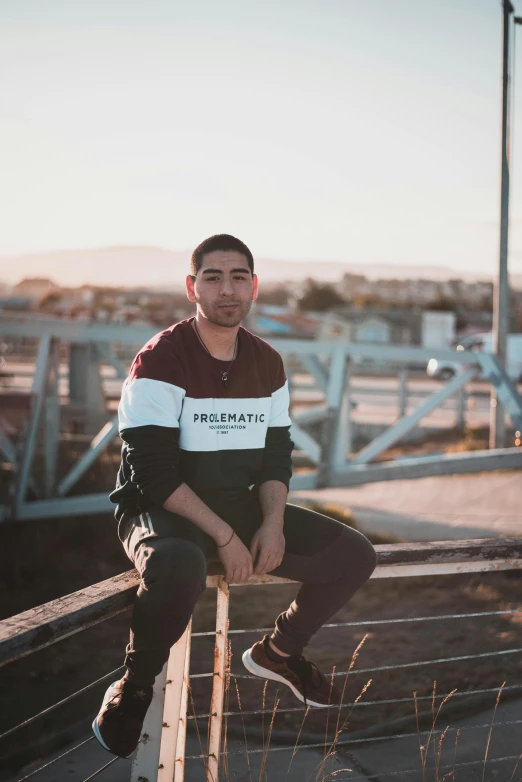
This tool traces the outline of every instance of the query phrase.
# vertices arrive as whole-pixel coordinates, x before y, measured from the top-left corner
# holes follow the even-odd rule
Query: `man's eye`
[[[246,277],[244,276],[238,276],[240,275],[234,277],[235,280],[244,281],[246,280]]]

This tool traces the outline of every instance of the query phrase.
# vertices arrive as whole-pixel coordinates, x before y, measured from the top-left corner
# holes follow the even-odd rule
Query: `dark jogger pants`
[[[124,530],[123,544],[127,554],[139,572],[141,581],[133,609],[130,638],[125,661],[129,677],[144,685],[152,683],[168,658],[170,648],[183,634],[205,585],[208,560],[217,559],[213,540],[185,518],[170,513],[159,507],[129,520]],[[300,507],[287,504],[284,517],[285,553],[282,563],[271,574],[299,581],[302,585],[290,607],[277,618],[271,638],[279,649],[288,654],[300,654],[315,632],[338,611],[367,580],[375,568],[376,556],[373,547],[364,535],[328,517]],[[228,509],[213,507],[235,530],[247,547],[262,520],[259,504],[255,498],[249,496]]]

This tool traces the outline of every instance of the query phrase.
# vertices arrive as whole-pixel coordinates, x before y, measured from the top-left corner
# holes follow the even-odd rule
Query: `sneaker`
[[[93,722],[92,727],[95,737],[104,748],[115,755],[126,758],[133,753],[139,741],[145,716],[152,699],[152,687],[139,687],[128,681],[122,679],[110,685],[105,694],[101,709]]]
[[[276,662],[268,657],[266,649],[268,642],[269,636],[265,635],[263,639],[244,652],[242,659],[244,666],[250,673],[263,678],[280,682],[288,686],[297,698],[307,706],[326,707],[340,702],[340,692],[330,679],[320,672],[316,665],[307,660],[301,655],[290,656],[283,662]]]

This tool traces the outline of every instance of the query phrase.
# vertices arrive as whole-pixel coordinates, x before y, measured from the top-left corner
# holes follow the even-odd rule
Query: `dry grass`
[[[454,773],[440,763],[443,751],[447,765],[448,747],[456,759],[460,732],[448,727],[458,725],[458,719],[492,707],[512,694],[502,687],[522,682],[522,663],[520,654],[383,671],[363,673],[363,669],[522,647],[522,613],[496,616],[320,630],[305,653],[325,672],[349,671],[342,679],[343,708],[286,712],[299,706],[289,691],[270,682],[235,679],[235,675],[243,673],[240,657],[243,649],[252,644],[261,634],[231,635],[231,676],[234,683],[228,695],[227,711],[242,711],[241,717],[228,717],[231,736],[242,730],[251,741],[261,739],[265,754],[268,740],[294,745],[289,770],[302,743],[322,742],[324,758],[310,782],[325,782],[346,768],[346,755],[338,745],[356,731],[371,729],[381,723],[385,732],[419,732],[419,751],[424,770],[423,782],[454,780]],[[345,622],[483,612],[517,608],[522,604],[522,581],[517,573],[489,573],[371,581],[334,617],[334,621]],[[298,587],[290,585],[232,589],[230,627],[270,627],[276,615],[286,608]],[[197,673],[208,669],[212,640],[194,639],[192,670]],[[208,710],[209,680],[193,680],[195,701],[199,712]],[[194,619],[196,631],[213,616],[211,596],[206,594]],[[462,692],[494,688],[493,693],[460,698]],[[266,782],[266,753],[262,764],[264,776],[254,777],[252,782]],[[406,720],[399,730],[385,726],[394,720]],[[490,733],[484,748],[484,769],[487,762]],[[515,782],[518,764],[506,774]],[[257,709],[265,713],[253,715],[246,713]],[[363,706],[368,701],[382,702],[377,705]],[[404,703],[382,703],[402,698]],[[416,774],[407,778],[417,781]]]
[[[414,782],[454,782],[458,766],[457,751],[461,730],[444,723],[448,718],[448,705],[458,689],[442,695],[437,694],[437,681],[433,681],[431,696],[431,719],[426,730],[426,719],[418,702],[417,692],[412,693],[411,703],[416,721],[420,761],[420,771],[418,775],[407,777]],[[339,747],[339,742],[350,735],[350,719],[352,711],[363,698],[372,683],[370,678],[355,699],[349,711],[343,714],[340,707],[334,704],[321,712],[326,713],[326,725],[323,748],[323,756],[308,776],[306,782],[327,782],[336,778],[339,774],[353,772],[357,775],[361,770],[356,760]],[[268,755],[272,747],[272,740],[275,736],[275,723],[280,703],[280,688],[276,689],[272,708],[265,709],[268,682],[264,682],[262,700],[262,714],[263,726],[261,742],[261,761],[256,771],[250,760],[247,725],[238,683],[227,664],[227,685],[225,693],[225,712],[229,707],[230,682],[233,678],[241,718],[244,755],[249,782],[272,782],[276,777],[268,775],[267,766]],[[306,722],[312,710],[308,707],[304,709],[302,719],[296,722],[294,745],[287,748],[292,754],[285,773],[279,766],[276,781],[287,780],[297,754],[310,740],[301,741]],[[497,711],[505,685],[505,681],[497,691],[490,725],[484,747],[483,760],[477,759],[480,764],[481,782],[485,782],[491,739]],[[234,778],[229,768],[227,721],[225,717],[223,745],[222,772],[227,782]],[[353,671],[366,639],[365,637],[354,652],[344,679],[343,696],[345,692],[349,673]],[[455,733],[451,764],[447,764],[441,765],[443,750],[453,732]],[[332,711],[338,712],[334,730],[330,734],[328,727]],[[522,757],[522,753],[516,760],[509,779],[513,782]],[[269,717],[268,729],[265,736],[264,727],[265,712]],[[206,753],[198,732],[202,756]],[[258,737],[255,733],[250,742],[258,744]],[[444,722],[440,725],[443,710],[445,706]],[[207,774],[206,760],[202,760],[204,768]],[[191,695],[192,706],[195,715],[194,702]]]
[[[426,439],[416,442],[399,444],[385,451],[378,456],[375,461],[387,461],[406,456],[421,455],[427,455],[435,453],[455,453],[489,449],[489,430],[485,427],[466,427],[462,430],[456,429],[444,429],[437,432],[430,432]],[[510,445],[515,445],[514,438]]]

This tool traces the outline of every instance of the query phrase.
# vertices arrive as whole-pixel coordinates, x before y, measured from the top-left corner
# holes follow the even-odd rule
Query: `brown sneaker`
[[[316,665],[307,660],[302,656],[290,656],[283,662],[275,662],[268,657],[266,650],[269,636],[265,635],[263,639],[255,644],[243,653],[242,660],[245,667],[251,674],[283,683],[289,687],[297,698],[308,706],[326,707],[340,702],[340,692],[330,679],[320,672]]]
[[[145,716],[152,699],[152,687],[139,687],[128,681],[122,679],[110,685],[107,690],[100,710],[93,722],[92,726],[95,737],[106,750],[120,757],[129,757],[134,751],[139,741]]]

